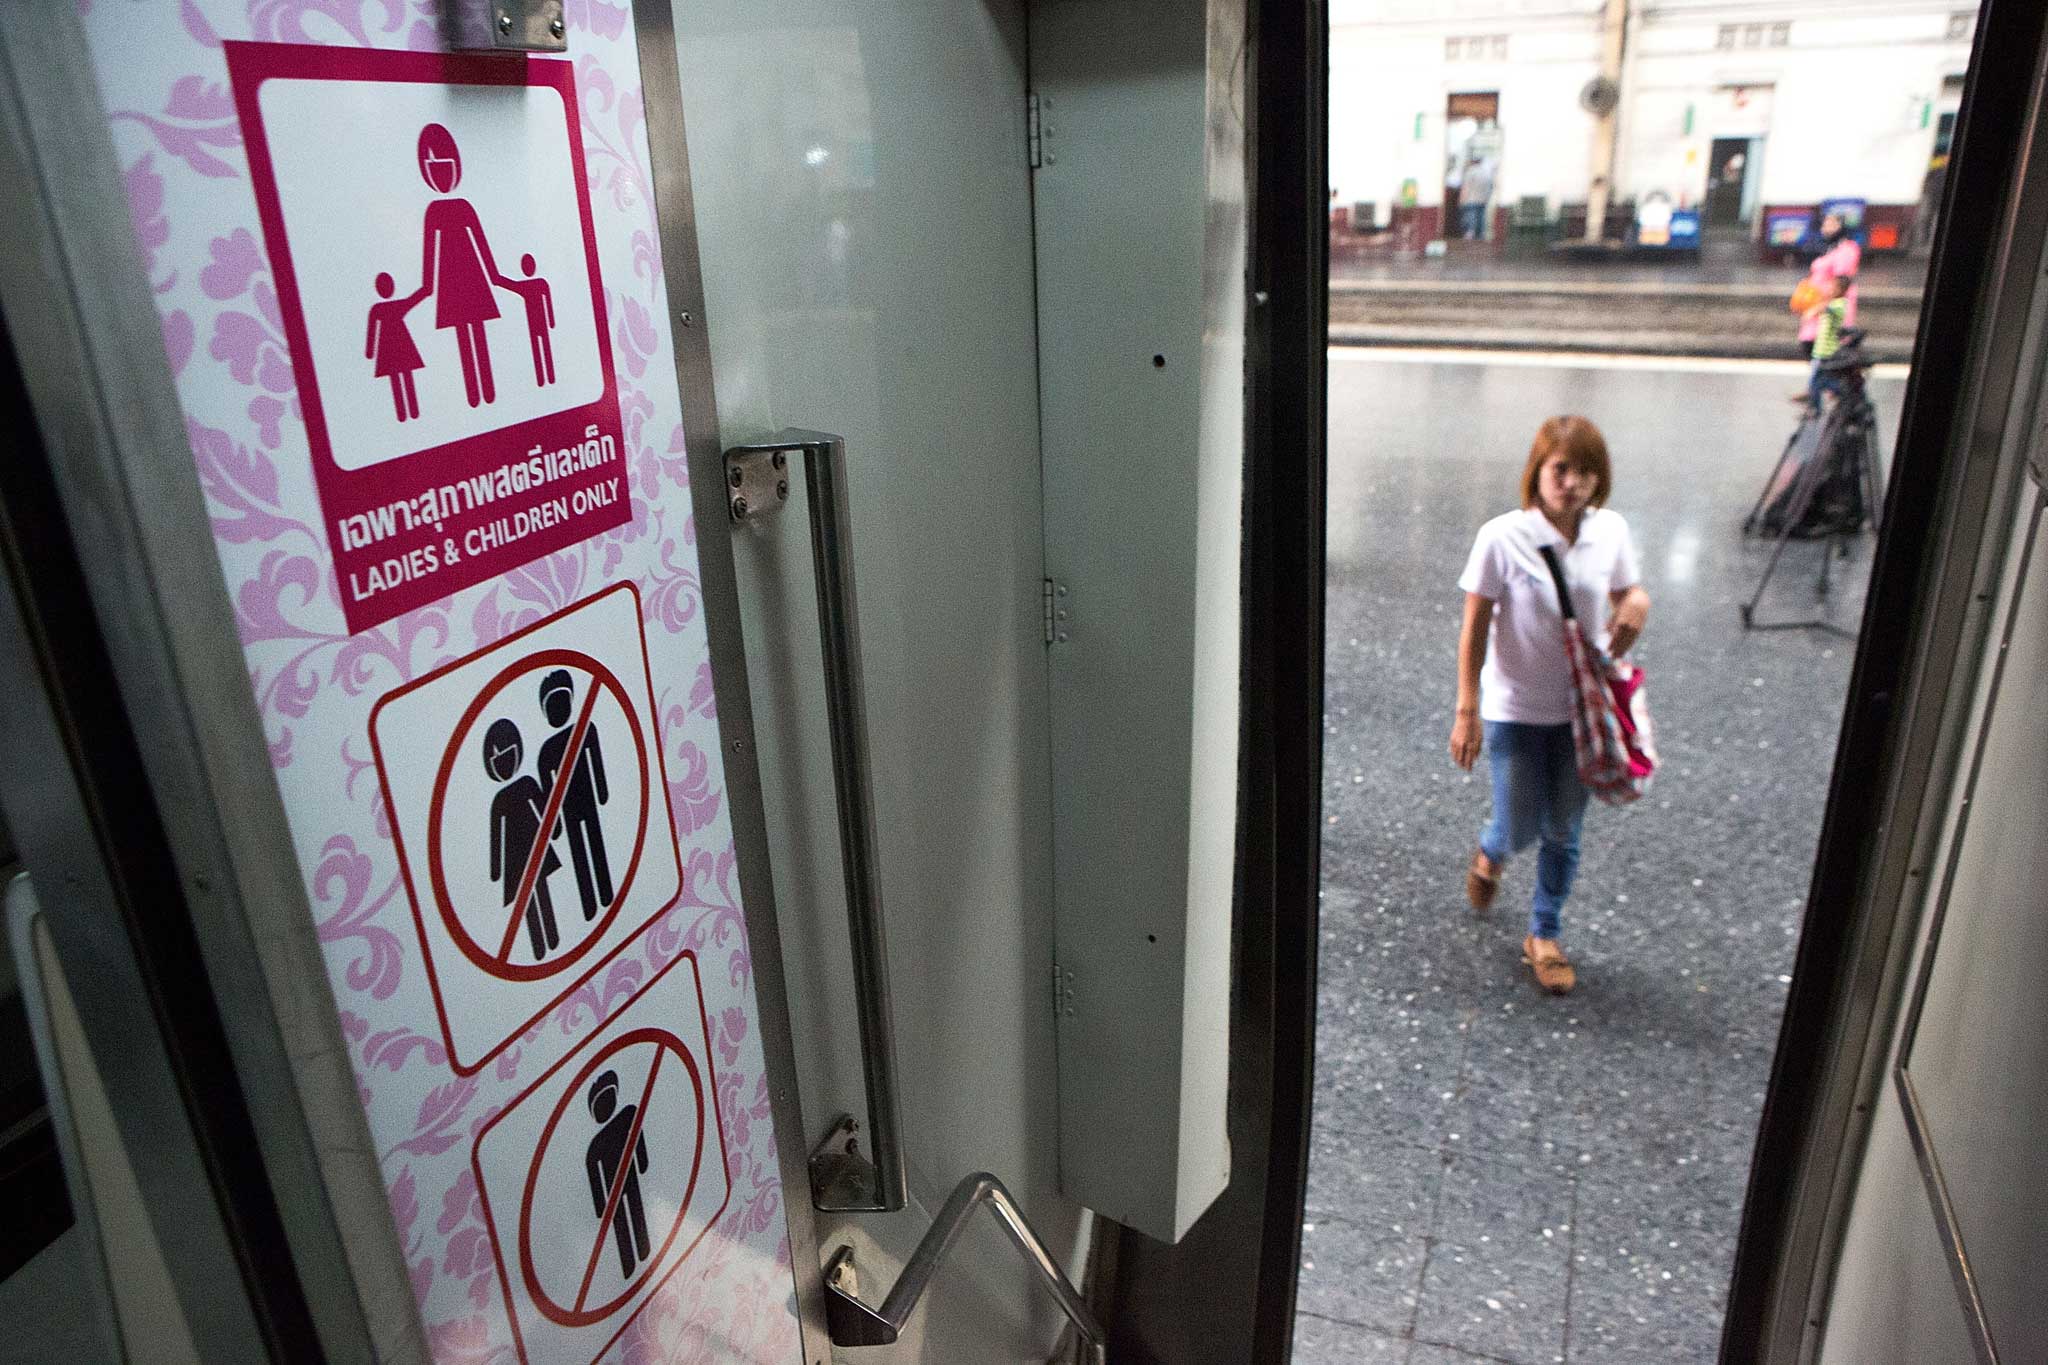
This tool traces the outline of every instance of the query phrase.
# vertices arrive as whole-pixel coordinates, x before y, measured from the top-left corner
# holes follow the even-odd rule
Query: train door
[[[1297,1193],[1303,1106],[1249,1109],[1280,1045],[1234,989],[1244,828],[1272,846],[1280,821],[1242,810],[1238,784],[1276,741],[1241,751],[1240,630],[1264,589],[1245,586],[1248,19],[1244,7],[1090,6],[449,5],[417,15],[198,2],[165,9],[44,7],[0,44],[0,139],[14,267],[0,276],[7,376],[29,417],[0,485],[10,755],[0,800],[27,867],[8,912],[47,977],[52,1036],[96,1065],[112,1110],[70,1109],[132,1167],[134,1198],[105,1208],[151,1246],[159,1276],[96,1262],[121,1323],[159,1321],[199,1359],[944,1361],[1099,1357],[1114,1296],[1080,1297],[1091,1253],[1252,1229]],[[1242,1318],[1291,1294],[1291,1215]],[[1185,1291],[1138,1267],[1155,1306]]]

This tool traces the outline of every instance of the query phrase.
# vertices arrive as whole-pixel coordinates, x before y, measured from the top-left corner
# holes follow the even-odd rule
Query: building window
[[[1497,61],[1506,60],[1508,52],[1508,34],[1493,35],[1475,35],[1463,37],[1450,37],[1445,39],[1445,57],[1447,61],[1478,61],[1490,58]]]
[[[1777,23],[1772,25],[1769,30],[1768,41],[1769,46],[1776,47],[1784,47],[1789,45],[1790,23]]]
[[[1973,35],[1975,17],[1974,12],[1961,11],[1951,13],[1948,19],[1946,38],[1950,41],[1969,41]]]
[[[1720,50],[1734,50],[1737,45],[1739,27],[1735,25],[1722,25],[1718,29],[1716,41],[1716,48]]]
[[[1756,48],[1762,45],[1764,33],[1763,24],[1750,24],[1743,27],[1742,44],[1745,48]]]

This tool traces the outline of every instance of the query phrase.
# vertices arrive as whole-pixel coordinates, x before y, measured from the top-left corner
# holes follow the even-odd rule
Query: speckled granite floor
[[[1815,632],[1744,634],[1737,618],[1766,554],[1738,530],[1792,423],[1792,367],[1432,363],[1332,352],[1325,847],[1316,1110],[1294,1360],[1301,1365],[1702,1361],[1714,1359],[1750,1153],[1791,965],[1853,646]],[[1467,778],[1446,758],[1459,604],[1455,580],[1478,524],[1515,503],[1515,479],[1538,421],[1556,412],[1584,412],[1603,426],[1616,457],[1614,506],[1631,520],[1655,608],[1638,658],[1648,670],[1664,768],[1649,798],[1625,811],[1593,806],[1564,937],[1581,974],[1576,995],[1541,996],[1518,961],[1534,855],[1512,864],[1491,915],[1476,917],[1462,900],[1462,870],[1488,806],[1483,771]],[[1811,613],[1816,549],[1793,546],[1764,611]],[[1835,611],[1853,627],[1869,551],[1867,539],[1839,576]],[[1889,446],[1904,383],[1894,376],[1873,384]]]

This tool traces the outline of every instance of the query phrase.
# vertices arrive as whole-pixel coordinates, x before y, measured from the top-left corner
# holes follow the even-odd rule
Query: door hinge
[[[1045,643],[1050,644],[1066,644],[1067,632],[1060,623],[1067,619],[1067,608],[1063,605],[1067,599],[1067,585],[1048,578],[1041,584],[1045,596],[1042,605],[1045,618]]]
[[[1042,160],[1042,122],[1044,101],[1038,93],[1030,91],[1027,95],[1027,154],[1029,167],[1034,170],[1040,168]]]
[[[1052,969],[1052,1002],[1056,1022],[1063,1016],[1072,1016],[1074,1012],[1074,998],[1073,975],[1071,971],[1063,972],[1056,957]]]

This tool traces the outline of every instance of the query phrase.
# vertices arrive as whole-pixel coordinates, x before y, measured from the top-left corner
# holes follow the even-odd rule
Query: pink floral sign
[[[734,867],[634,36],[624,4],[569,0],[569,55],[543,85],[574,127],[575,195],[588,205],[589,265],[513,232],[487,269],[439,282],[452,306],[430,289],[407,314],[394,307],[419,290],[422,239],[441,248],[470,231],[459,210],[414,207],[386,236],[412,245],[350,278],[349,364],[333,371],[393,446],[345,448],[332,403],[323,407],[330,455],[374,471],[377,449],[413,448],[440,414],[492,409],[522,391],[555,401],[594,367],[615,396],[614,450],[596,476],[616,480],[618,517],[463,581],[442,578],[386,616],[354,612],[308,419],[319,342],[298,345],[229,70],[230,43],[302,44],[344,52],[440,54],[439,16],[418,0],[185,0],[176,4],[81,7],[142,257],[150,279],[248,669],[402,1248],[435,1359],[467,1364],[592,1358],[580,1345],[535,1345],[516,1336],[507,1286],[523,1273],[496,1249],[475,1162],[480,1138],[548,1077],[577,1077],[643,1001],[688,979],[697,1023],[675,1035],[701,1085],[706,1159],[722,1168],[689,1188],[723,1191],[691,1230],[600,1345],[607,1362],[798,1360],[791,1264],[748,945]],[[609,940],[549,983],[545,1008],[481,1064],[458,1071],[436,1008],[421,931],[372,744],[371,715],[382,699],[624,584],[638,614],[646,658],[637,688],[661,816],[676,865],[673,899],[613,950]],[[456,126],[405,110],[406,161],[390,173],[432,203],[468,198],[484,235],[500,231],[484,201],[483,148]],[[599,1068],[564,1114],[601,1131],[638,1098],[622,1060],[614,1096]],[[617,1236],[630,1155],[613,1173],[575,1253],[589,1256],[593,1229]],[[577,921],[574,858],[564,852],[556,910],[568,936]],[[643,1127],[671,1109],[672,1078],[653,1086]],[[597,328],[580,360],[569,341],[575,308]],[[477,343],[496,353],[493,401],[484,403]],[[545,854],[523,861],[514,888],[544,882]],[[473,743],[479,783],[492,756],[487,723]],[[539,674],[531,706],[556,706]],[[651,1163],[645,1213],[656,1214]]]
[[[300,412],[348,626],[358,632],[626,521],[617,389],[570,61],[233,41],[223,45]]]

